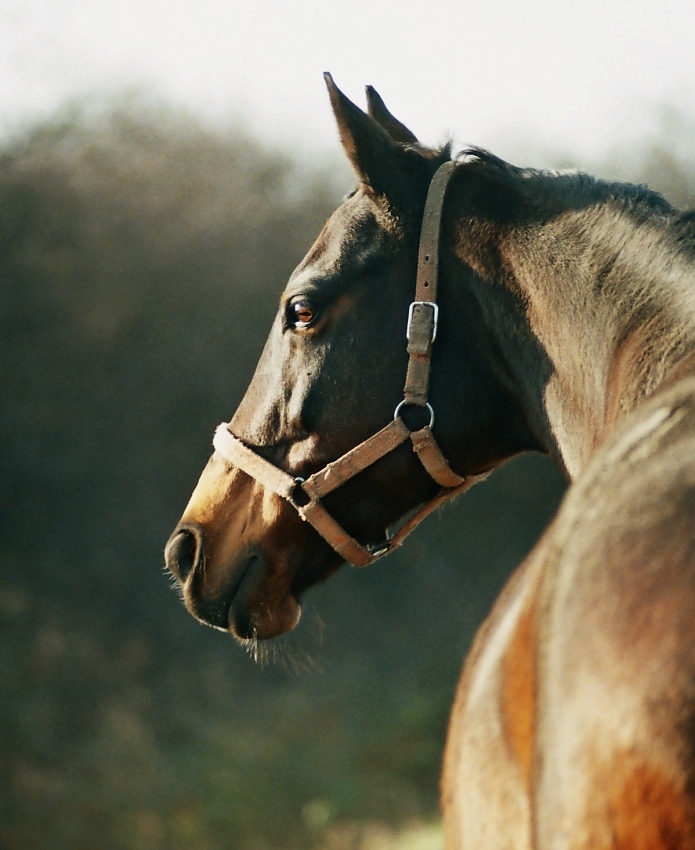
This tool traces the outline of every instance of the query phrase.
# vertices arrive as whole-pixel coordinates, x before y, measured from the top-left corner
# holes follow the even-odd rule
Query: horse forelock
[[[431,160],[436,167],[452,159],[453,141],[449,140],[439,147],[432,147],[424,144],[418,141],[403,146],[406,151],[412,151],[428,160]]]

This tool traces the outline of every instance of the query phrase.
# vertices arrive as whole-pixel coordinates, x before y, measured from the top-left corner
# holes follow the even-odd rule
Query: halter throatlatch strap
[[[396,409],[393,420],[381,430],[305,480],[291,476],[247,446],[231,433],[226,422],[216,429],[213,444],[216,450],[227,461],[294,506],[302,520],[307,521],[346,560],[356,566],[365,566],[399,545],[418,523],[443,502],[467,489],[487,475],[463,477],[453,471],[432,434],[434,414],[428,400],[432,347],[437,335],[438,317],[437,293],[440,238],[443,202],[449,181],[456,167],[456,162],[447,162],[435,173],[428,191],[422,223],[415,297],[409,308],[406,332],[409,358],[403,400]],[[326,510],[319,500],[408,440],[426,471],[442,488],[436,496],[416,510],[395,533],[376,546],[364,547],[348,534]],[[413,405],[429,409],[430,424],[412,433],[398,414],[402,405]]]

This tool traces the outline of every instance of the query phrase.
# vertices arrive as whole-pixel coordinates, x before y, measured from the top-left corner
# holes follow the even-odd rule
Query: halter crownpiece
[[[452,470],[433,436],[434,411],[428,401],[429,379],[433,344],[436,339],[439,309],[436,299],[438,282],[439,250],[443,203],[448,185],[458,163],[449,160],[437,170],[429,186],[421,228],[415,298],[409,307],[406,330],[408,363],[403,399],[395,409],[393,420],[381,430],[305,480],[293,477],[262,457],[230,432],[228,423],[222,423],[215,432],[213,445],[219,455],[292,505],[302,519],[310,523],[338,554],[355,566],[366,566],[398,546],[423,519],[444,501],[465,490],[488,475],[461,477]],[[387,532],[383,543],[365,547],[349,535],[321,504],[322,498],[408,440],[426,471],[442,488],[435,497],[423,505],[391,536]],[[425,427],[411,431],[400,416],[401,408],[410,405],[427,408],[431,419]]]

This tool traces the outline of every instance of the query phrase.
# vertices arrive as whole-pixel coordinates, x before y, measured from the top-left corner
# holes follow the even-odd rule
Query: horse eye
[[[314,320],[316,316],[316,310],[306,299],[298,298],[290,303],[288,310],[289,323],[296,329],[300,329],[308,327]]]

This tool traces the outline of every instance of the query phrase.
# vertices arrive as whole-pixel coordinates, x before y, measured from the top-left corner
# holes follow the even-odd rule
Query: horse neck
[[[573,479],[579,473],[591,455],[620,420],[637,407],[695,347],[695,305],[692,259],[681,255],[665,234],[665,226],[639,226],[606,205],[589,210],[569,211],[545,223],[508,231],[496,244],[496,275],[504,284],[483,286],[483,315],[496,316],[491,332],[522,409],[540,444]],[[485,259],[476,270],[485,277],[491,272],[489,244]]]

